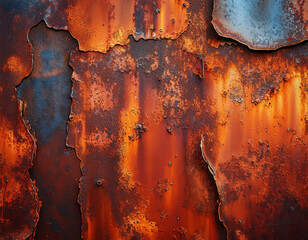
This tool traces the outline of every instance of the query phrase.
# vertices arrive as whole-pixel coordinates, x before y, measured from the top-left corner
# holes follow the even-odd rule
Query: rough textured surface
[[[214,125],[203,133],[203,153],[206,160],[213,169],[221,203],[219,214],[227,229],[229,239],[301,239],[307,236],[307,197],[305,193],[307,188],[307,174],[301,170],[307,169],[307,47],[307,43],[292,47],[269,52],[260,52],[252,51],[243,46],[226,44],[225,39],[217,37],[210,23],[211,6],[205,3],[203,7],[190,3],[191,23],[188,29],[179,39],[183,47],[188,51],[198,54],[204,59],[205,69],[205,74],[208,78],[207,96],[213,101],[214,112],[217,117]],[[196,41],[193,36],[198,33],[203,36]],[[193,19],[202,19],[199,22]]]
[[[31,235],[38,220],[39,204],[35,186],[34,183],[30,180],[28,170],[30,168],[33,155],[33,148],[31,139],[22,121],[19,119],[17,123],[5,117],[5,112],[2,110],[0,118],[0,159],[1,175],[0,184],[1,188],[0,195],[0,239],[24,239]],[[14,102],[12,100],[11,117],[15,113],[17,118],[18,114],[16,97]],[[3,94],[1,98],[3,101]]]
[[[308,5],[307,1],[284,0],[239,0],[235,1],[225,0],[215,0],[213,14],[213,24],[218,34],[225,37],[232,38],[246,45],[251,49],[266,50],[277,49],[282,47],[296,44],[308,39]]]
[[[198,89],[203,85],[199,77],[192,72],[197,72],[196,67],[201,66],[200,59],[177,48],[172,41],[135,41],[131,40],[127,47],[115,47],[106,54],[74,52],[71,56],[71,65],[73,69],[73,101],[67,143],[76,149],[78,157],[82,160],[81,167],[83,176],[81,180],[79,202],[81,206],[83,223],[82,230],[84,239],[149,239],[190,238],[220,239],[224,236],[222,227],[217,220],[215,188],[198,152],[198,140],[201,134],[200,128],[205,119],[215,119],[208,111],[201,111],[209,101]]]
[[[78,187],[77,187],[80,176],[79,161],[76,157],[74,150],[65,147],[66,129],[66,123],[69,115],[71,100],[69,96],[71,91],[71,77],[72,71],[68,64],[69,52],[73,50],[77,47],[77,42],[72,39],[68,32],[64,31],[55,31],[47,28],[45,24],[42,22],[30,30],[29,35],[29,39],[33,49],[33,69],[30,75],[17,87],[18,98],[22,100],[24,108],[23,113],[23,117],[31,126],[31,133],[37,138],[37,149],[35,163],[33,169],[31,169],[31,178],[34,179],[39,190],[39,197],[42,202],[38,227],[35,235],[37,239],[80,239],[80,228],[81,224],[79,207],[77,203]]]
[[[0,105],[1,201],[0,239],[24,239],[31,234],[36,239],[65,239],[69,238],[100,239],[226,239],[226,233],[230,239],[277,239],[304,238],[307,234],[307,149],[307,43],[272,51],[253,51],[233,40],[220,37],[211,24],[213,1],[124,1],[72,1],[33,1],[2,1],[0,5],[0,20],[1,32]],[[40,204],[35,187],[28,174],[36,141],[38,147],[31,178],[36,179],[42,204],[41,218],[36,229]],[[76,189],[80,171],[75,153],[80,161],[81,172],[79,202],[82,214],[76,212]],[[43,30],[42,24],[30,32],[28,44],[27,33],[43,19],[49,27],[70,31]],[[65,128],[71,101],[69,96],[72,84],[68,79],[73,70],[72,103],[67,134]],[[76,46],[69,33],[78,41],[80,47],[72,52],[70,62],[72,69],[68,67],[68,55]],[[23,82],[17,89],[22,105],[19,111],[15,86]],[[307,31],[300,24],[292,30]],[[218,193],[221,204],[217,212]],[[207,169],[208,163],[215,179]],[[28,120],[25,127],[21,119]],[[65,145],[65,140],[75,151]],[[32,67],[32,52],[35,58]],[[203,158],[200,150],[201,138]],[[81,234],[79,228],[82,219]]]
[[[4,8],[0,8],[0,39],[1,43],[0,48],[1,55],[0,62],[0,215],[0,239],[24,239],[31,235],[38,221],[40,204],[38,199],[37,192],[34,182],[30,179],[28,171],[32,164],[33,157],[35,152],[35,143],[21,119],[21,113],[15,87],[21,80],[31,72],[31,63],[30,47],[27,42],[26,36],[27,32],[22,28],[25,27],[17,24],[18,18]],[[15,31],[11,31],[14,25]],[[25,21],[24,25],[28,25]]]
[[[230,112],[226,118],[222,112],[218,113],[220,121],[225,121],[223,125],[217,127],[215,136],[210,132],[206,132],[203,136],[201,146],[205,161],[209,163],[211,169],[217,185],[221,202],[220,207],[220,216],[227,228],[229,239],[305,239],[307,235],[308,214],[307,203],[307,174],[301,170],[307,168],[307,136],[305,130],[305,107],[306,92],[303,72],[296,72],[294,77],[283,83],[278,91],[257,106],[250,104],[237,104],[231,103],[226,106],[222,96],[219,109],[223,106]]]
[[[167,38],[176,39],[186,28],[188,24],[186,12],[188,5],[184,0],[172,0],[168,1],[162,0],[125,0],[124,2],[121,0],[93,0],[87,1],[81,0],[77,0],[70,3],[66,11],[67,17],[67,25],[70,32],[79,41],[81,50],[106,52],[111,47],[117,44],[125,44],[129,35],[133,35],[136,40],[141,38],[146,39],[162,39]]]

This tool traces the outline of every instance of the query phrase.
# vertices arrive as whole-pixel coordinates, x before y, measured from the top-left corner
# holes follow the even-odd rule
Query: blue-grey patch
[[[18,98],[22,99],[26,96],[28,104],[26,110],[32,113],[27,117],[31,124],[31,129],[35,132],[37,139],[45,144],[55,131],[60,128],[65,128],[67,119],[67,114],[70,108],[71,100],[69,96],[71,87],[70,77],[72,72],[68,71],[54,76],[43,78],[29,78],[22,83],[18,89]],[[47,63],[46,68],[49,72],[50,67]]]
[[[36,0],[0,0],[0,8],[2,8],[9,12],[14,12],[15,14],[19,12],[22,12],[25,17],[30,16],[31,14],[32,17],[37,15],[39,12],[43,13],[45,8],[46,8],[45,5],[44,1]],[[27,10],[32,8],[33,12]]]
[[[252,48],[261,49],[267,49],[280,47],[289,44],[289,39],[293,39],[294,43],[299,42],[307,38],[307,35],[304,24],[301,19],[296,17],[294,12],[290,7],[292,0],[216,0],[215,4],[213,25],[221,36],[232,37],[236,40],[240,41]],[[218,21],[227,30],[219,30]]]
[[[60,51],[56,51],[51,49],[49,50],[43,50],[41,53],[41,61],[42,65],[43,73],[50,72],[57,69],[64,68],[63,63],[64,65],[63,59],[64,61],[65,56],[62,55]]]

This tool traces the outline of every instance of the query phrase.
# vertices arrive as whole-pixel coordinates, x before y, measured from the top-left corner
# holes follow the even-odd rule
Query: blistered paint
[[[307,21],[308,5],[306,1],[278,0],[259,0],[255,1],[245,0],[232,1],[224,0],[215,0],[213,14],[213,24],[217,32],[222,36],[234,39],[248,46],[249,48],[263,50],[276,49],[281,47],[295,44],[304,41],[308,38]]]

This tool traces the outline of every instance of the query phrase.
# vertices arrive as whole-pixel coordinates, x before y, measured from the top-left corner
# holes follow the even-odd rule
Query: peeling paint
[[[212,19],[217,31],[218,5],[210,1],[126,1],[125,5],[120,1],[36,1],[4,1],[0,5],[1,48],[0,83],[0,117],[2,132],[0,140],[2,218],[0,224],[0,239],[24,239],[32,234],[32,238],[66,239],[69,234],[87,239],[226,239],[276,239],[304,238],[307,234],[306,160],[307,156],[307,42],[274,51],[253,51],[238,42],[259,49],[274,49],[301,42],[306,38],[306,5],[300,1],[290,12],[293,23],[283,25],[277,30],[276,39],[250,43],[233,36],[236,41],[219,36],[211,23]],[[53,44],[54,37],[40,33],[33,40],[28,31],[43,19],[49,28],[67,30],[56,36],[70,36],[59,43]],[[78,201],[82,215],[73,225],[67,211],[74,208],[72,201],[75,196],[81,169]],[[73,72],[72,103],[69,98],[70,84],[58,83],[59,78],[68,80],[71,73],[67,65],[69,51]],[[272,7],[262,14],[274,13],[274,18],[261,18],[261,25],[276,19],[275,14],[286,16]],[[36,184],[30,179],[29,174],[35,151],[38,155],[30,177],[38,180]],[[70,33],[78,42],[78,49],[66,48],[72,40]],[[41,219],[37,226],[40,204],[37,193],[41,196],[42,206]],[[296,37],[278,39],[285,32]],[[80,162],[80,169],[77,168],[75,152]],[[22,101],[18,103],[15,85]],[[50,192],[56,193],[58,197],[48,197]],[[66,134],[65,122],[70,119]],[[293,9],[301,5],[302,12]],[[74,228],[82,221],[81,229]],[[260,38],[248,37],[255,42]],[[251,33],[249,26],[244,33]],[[49,216],[45,211],[54,211]],[[202,140],[202,153],[199,146]],[[34,48],[28,42],[27,35]]]
[[[174,0],[168,1],[152,0],[148,1],[142,0],[137,1],[133,0],[125,1],[125,5],[122,0],[112,1],[108,0],[102,1],[96,0],[86,1],[78,0],[69,5],[66,11],[67,15],[67,22],[68,28],[72,35],[79,41],[81,50],[88,51],[93,51],[106,52],[109,48],[118,44],[121,45],[126,44],[129,35],[133,35],[136,40],[142,39],[162,39],[167,38],[176,39],[181,33],[185,31],[188,24],[186,13],[188,5],[183,1]]]
[[[308,19],[308,5],[306,1],[278,0],[263,0],[253,1],[241,0],[237,1],[219,0],[214,0],[213,20],[213,24],[218,34],[225,37],[232,38],[248,46],[249,48],[259,50],[270,50],[277,49],[282,47],[297,44],[308,39],[308,27],[307,23]]]
[[[35,239],[76,239],[80,238],[80,228],[81,224],[79,208],[76,200],[78,193],[77,185],[80,177],[79,166],[79,160],[77,159],[73,150],[65,147],[66,129],[66,124],[70,110],[71,100],[69,96],[71,91],[71,81],[70,79],[72,71],[68,64],[69,52],[77,48],[77,44],[67,32],[48,29],[45,24],[42,22],[31,29],[29,33],[29,38],[33,51],[33,68],[31,74],[26,78],[22,82],[17,88],[17,93],[18,97],[23,103],[23,118],[28,122],[31,127],[31,133],[37,138],[37,150],[33,168],[31,170],[31,178],[35,180],[39,191],[38,195],[42,203],[40,214],[40,218],[35,236]]]

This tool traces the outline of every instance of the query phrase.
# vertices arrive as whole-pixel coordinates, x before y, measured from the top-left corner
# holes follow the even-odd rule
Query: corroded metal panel
[[[0,239],[24,239],[31,235],[38,220],[39,204],[36,188],[33,182],[30,180],[28,170],[31,167],[34,150],[32,145],[33,143],[30,136],[26,130],[24,123],[20,119],[16,122],[11,119],[18,118],[19,114],[17,107],[17,102],[15,97],[15,101],[12,101],[11,111],[9,118],[7,118],[5,110],[1,112],[0,121],[1,139],[0,137],[0,157],[1,177],[0,181],[1,185],[0,199]],[[0,101],[5,101],[4,95],[3,93]],[[11,101],[6,101],[8,103]]]
[[[221,201],[219,214],[228,230],[228,239],[305,239],[307,235],[307,203],[307,174],[301,171],[307,168],[307,136],[305,130],[305,104],[306,94],[304,72],[293,70],[295,75],[280,85],[280,89],[266,100],[257,105],[250,103],[239,104],[226,101],[222,95],[218,99],[218,110],[223,106],[229,111],[227,118],[222,112],[217,113],[223,123],[215,129],[215,136],[208,132],[204,134],[201,145],[205,161],[209,163],[210,168],[213,173],[218,189]],[[225,80],[230,81],[231,75]]]
[[[236,11],[242,6],[243,13],[248,14],[243,39],[237,35],[228,36],[255,49],[274,49],[306,40],[306,2],[300,0],[291,6],[288,1],[263,1],[249,9],[240,2],[236,5],[220,5],[211,1],[182,0],[162,1],[114,1],[110,0],[98,1],[36,1],[3,1],[0,5],[1,42],[0,77],[0,149],[1,179],[0,206],[1,210],[0,239],[24,239],[32,234],[31,238],[42,239],[179,239],[225,239],[227,234],[228,239],[304,239],[307,235],[307,121],[307,42],[274,51],[253,51],[235,41],[218,35],[218,20],[224,12],[220,7]],[[255,16],[258,21],[252,22],[263,28],[256,32],[249,21]],[[47,30],[43,23],[30,30],[43,19],[48,27],[63,31]],[[252,9],[259,9],[264,18],[260,19]],[[272,22],[277,20],[276,30],[270,32]],[[233,14],[231,24],[243,15]],[[284,7],[279,9],[280,3],[292,7],[292,12]],[[233,28],[243,29],[240,23]],[[284,25],[283,18],[291,20]],[[77,197],[78,180],[81,175]],[[76,207],[78,200],[80,211]]]
[[[307,43],[292,47],[269,52],[256,52],[239,45],[234,46],[232,41],[215,37],[215,33],[210,23],[211,6],[204,4],[204,6],[190,4],[192,10],[191,17],[200,21],[192,21],[189,29],[182,35],[180,40],[183,47],[188,51],[199,54],[203,57],[205,66],[205,74],[212,85],[208,85],[208,97],[212,99],[217,118],[214,125],[203,133],[202,148],[204,157],[211,167],[217,185],[221,203],[219,211],[220,217],[227,229],[229,239],[303,239],[307,234],[307,197],[305,193],[307,188],[307,174],[299,169],[307,169],[307,47]],[[195,33],[203,36],[196,41],[194,37]]]

